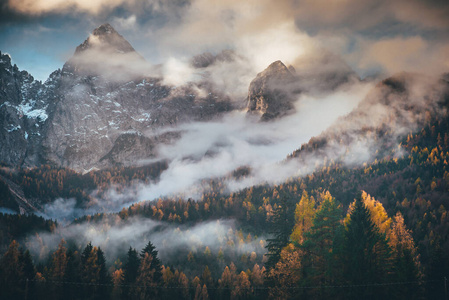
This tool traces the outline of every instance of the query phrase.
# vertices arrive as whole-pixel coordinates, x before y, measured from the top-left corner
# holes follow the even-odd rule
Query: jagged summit
[[[108,23],[106,23],[101,25],[97,28],[95,30],[94,28],[93,35],[107,35],[115,33],[117,33],[115,29]]]
[[[102,75],[110,79],[122,81],[127,81],[142,77],[146,73],[150,67],[142,56],[132,47],[130,43],[109,24],[105,23],[94,30],[90,36],[81,44],[77,47],[72,57],[66,63],[63,68],[63,74],[71,76],[71,75],[92,76]]]
[[[76,48],[75,53],[76,54],[93,48],[110,50],[114,51],[118,53],[123,53],[136,52],[129,42],[121,35],[120,35],[110,24],[106,23],[93,30],[92,34],[80,45]]]
[[[267,76],[279,78],[280,79],[284,77],[289,77],[290,79],[293,75],[289,70],[286,65],[279,60],[277,60],[269,65],[265,70],[257,75],[257,77],[267,77]]]
[[[292,111],[293,111],[293,98],[291,85],[296,81],[296,78],[282,62],[279,60],[272,63],[263,71],[259,73],[250,85],[248,95],[248,113],[262,113],[262,120],[268,120],[285,115]]]

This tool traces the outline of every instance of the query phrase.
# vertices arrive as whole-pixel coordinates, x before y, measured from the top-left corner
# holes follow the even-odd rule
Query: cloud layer
[[[428,73],[440,73],[448,70],[449,22],[449,3],[441,0],[424,1],[420,0],[370,0],[361,2],[354,0],[336,1],[286,0],[278,1],[268,0],[232,1],[182,0],[163,1],[85,0],[5,0],[0,17],[7,23],[36,21],[50,27],[59,28],[67,16],[77,19],[84,24],[82,30],[89,30],[85,25],[94,27],[108,21],[130,39],[137,50],[151,62],[172,65],[174,60],[187,62],[191,56],[207,51],[217,54],[224,49],[231,49],[243,57],[252,76],[274,61],[279,59],[288,65],[304,54],[313,53],[318,49],[324,48],[341,56],[362,76],[381,73],[389,75],[399,71],[420,71]]]
[[[101,247],[105,253],[107,260],[111,264],[131,247],[140,252],[150,240],[154,244],[159,252],[158,256],[166,265],[172,261],[180,260],[179,253],[186,255],[190,251],[194,254],[203,253],[207,245],[213,254],[217,255],[220,250],[227,251],[225,248],[239,256],[253,252],[261,259],[265,251],[264,244],[260,242],[263,237],[249,241],[238,238],[235,221],[229,220],[220,220],[205,222],[196,225],[188,226],[178,225],[147,219],[134,218],[123,221],[117,216],[117,220],[106,219],[101,222],[95,223],[85,222],[81,224],[73,224],[63,227],[59,226],[53,233],[42,233],[26,238],[25,244],[37,260],[44,260],[55,250],[62,239],[73,242],[82,250],[90,241],[93,246]]]

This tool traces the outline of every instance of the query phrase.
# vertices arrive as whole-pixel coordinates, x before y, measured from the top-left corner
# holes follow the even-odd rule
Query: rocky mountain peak
[[[262,114],[261,119],[265,121],[288,114],[289,112],[293,111],[293,105],[292,103],[294,98],[291,91],[296,79],[296,78],[282,62],[279,60],[272,63],[263,71],[257,75],[250,85],[248,95],[248,113],[258,113]]]
[[[0,63],[3,64],[9,64],[10,66],[11,62],[11,58],[8,54],[4,53],[3,54],[0,50]]]
[[[114,29],[111,25],[106,23],[93,30],[92,34],[81,44],[77,47],[73,56],[66,63],[63,68],[63,74],[70,76],[73,75],[82,75],[92,76],[103,75],[109,78],[113,77],[115,80],[124,81],[142,77],[142,71],[146,65],[145,59],[138,53],[135,50],[127,40]],[[115,76],[120,73],[122,76]]]
[[[112,51],[118,53],[124,53],[135,52],[135,50],[128,41],[113,28],[110,24],[106,23],[93,30],[92,34],[80,45],[75,49],[75,55],[79,53],[93,48]]]
[[[118,34],[114,28],[108,23],[106,23],[99,26],[99,27],[93,30],[93,35],[98,35],[96,36],[104,35],[115,34],[113,33]]]
[[[274,78],[274,77],[278,78],[289,77],[291,78],[292,76],[291,72],[289,70],[286,65],[279,60],[272,63],[262,72],[257,75],[257,77],[269,77]]]

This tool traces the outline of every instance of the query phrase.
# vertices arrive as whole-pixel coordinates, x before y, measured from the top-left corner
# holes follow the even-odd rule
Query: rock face
[[[115,165],[120,164],[131,164],[136,162],[136,158],[142,160],[156,158],[157,154],[156,148],[158,144],[168,144],[180,137],[180,133],[169,132],[152,137],[145,136],[139,132],[134,132],[126,132],[122,134],[116,139],[112,148],[105,156],[100,159],[100,163],[105,161],[109,164]]]
[[[276,61],[271,64],[252,81],[249,87],[247,102],[247,109],[248,113],[254,114],[256,113],[261,114],[261,120],[266,121],[276,118],[281,117],[294,111],[293,103],[295,91],[294,89],[296,78],[286,66],[280,61]]]
[[[0,55],[0,144],[0,162],[12,166],[34,166],[45,163],[67,167],[83,172],[94,167],[105,167],[117,164],[131,164],[137,160],[150,158],[156,155],[155,142],[168,142],[168,139],[160,138],[158,132],[160,128],[183,122],[207,120],[231,108],[229,99],[210,90],[205,86],[201,97],[193,84],[177,87],[164,85],[159,77],[151,76],[152,68],[133,48],[129,43],[108,24],[104,24],[96,29],[81,45],[77,47],[73,56],[62,69],[52,73],[47,81],[43,84],[24,71],[12,66],[9,55]]]
[[[45,123],[48,118],[47,110],[49,101],[51,100],[54,88],[51,76],[45,84],[35,80],[32,76],[25,71],[19,71],[16,65],[12,66],[10,55],[0,53],[0,162],[10,165],[33,165],[39,158],[39,150],[36,146],[40,144]]]
[[[63,68],[52,73],[45,83],[36,80],[29,74],[11,65],[10,55],[0,54],[0,163],[15,167],[31,167],[43,164],[68,167],[80,172],[115,165],[131,165],[139,160],[158,159],[158,144],[170,142],[179,137],[162,135],[162,128],[186,122],[208,120],[222,113],[241,106],[215,90],[210,82],[192,83],[177,87],[165,85],[156,68],[150,64],[109,24],[104,24],[94,30],[90,36],[76,48],[72,57],[64,64]],[[247,110],[249,114],[259,115],[264,122],[295,112],[293,104],[299,92],[308,92],[309,82],[320,81],[323,77],[326,85],[333,84],[335,77],[337,83],[346,82],[348,70],[333,58],[321,60],[327,67],[316,68],[321,72],[310,74],[308,66],[297,71],[292,67],[287,68],[281,61],[274,62],[250,83],[247,101]],[[205,69],[221,62],[233,62],[237,57],[233,51],[225,50],[215,55],[205,53],[193,58],[191,65],[198,69]],[[343,70],[341,74],[335,70]]]

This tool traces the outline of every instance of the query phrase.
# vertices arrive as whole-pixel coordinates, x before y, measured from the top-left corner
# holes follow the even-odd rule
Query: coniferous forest
[[[169,198],[137,203],[116,213],[104,213],[81,217],[66,225],[34,215],[0,214],[2,250],[1,269],[2,299],[54,298],[87,299],[163,299],[291,299],[349,299],[441,299],[445,297],[446,278],[449,270],[447,197],[449,182],[447,162],[449,155],[449,122],[445,119],[431,121],[419,132],[407,136],[401,146],[407,154],[397,159],[392,154],[361,167],[348,168],[332,162],[306,177],[291,179],[279,185],[263,185],[251,187],[236,193],[227,194],[220,190],[220,180],[213,181],[214,190],[203,195],[201,200]],[[118,182],[148,171],[119,169],[79,176],[67,170],[45,166],[36,170],[2,175],[18,182],[27,182],[31,193],[46,195],[53,193],[80,195],[79,189],[65,189],[76,181],[103,186],[106,177]],[[64,227],[90,226],[105,231],[112,227],[125,227],[137,220],[156,220],[159,225],[140,235],[146,245],[139,250],[124,242],[120,245],[78,240],[73,236],[66,240]],[[202,222],[222,223],[234,219],[227,232],[217,232],[216,243],[174,248],[169,254],[160,253],[151,240],[152,233],[172,231],[163,242],[166,251],[183,235]],[[105,247],[117,247],[113,256],[105,257]],[[40,235],[50,235],[58,247],[52,248],[49,239],[41,239]]]
[[[449,1],[434,0],[344,0],[253,0],[237,1],[215,0],[0,0],[0,300],[148,300],[166,299],[205,300],[337,299],[449,300]]]

